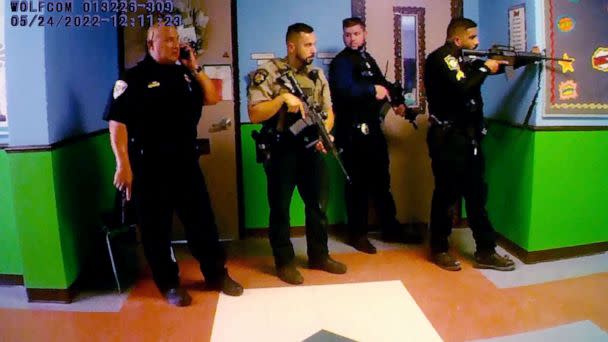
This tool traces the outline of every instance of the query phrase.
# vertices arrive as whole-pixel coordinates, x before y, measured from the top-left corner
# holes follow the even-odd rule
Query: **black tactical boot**
[[[350,245],[357,250],[368,254],[374,254],[378,253],[376,248],[369,240],[366,236],[356,236],[358,237],[353,237],[349,239]]]
[[[185,289],[181,287],[173,288],[167,290],[163,292],[163,295],[169,304],[180,307],[189,306],[191,303],[191,297]]]

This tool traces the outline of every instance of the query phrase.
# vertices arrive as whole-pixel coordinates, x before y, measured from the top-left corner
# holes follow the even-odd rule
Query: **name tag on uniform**
[[[152,81],[154,82],[150,82],[147,87],[150,89],[153,88],[161,86],[159,85],[161,84],[157,81]]]

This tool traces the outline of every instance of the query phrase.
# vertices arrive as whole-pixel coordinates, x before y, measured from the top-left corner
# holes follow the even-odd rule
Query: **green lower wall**
[[[112,180],[114,163],[107,133],[103,134],[47,152],[0,153],[0,236],[2,243],[0,250],[0,274],[23,274],[28,288],[68,288],[78,276],[86,259],[92,230],[98,229],[99,213],[111,206],[113,193]],[[578,132],[535,132],[493,123],[484,144],[487,155],[487,180],[490,187],[488,205],[490,216],[498,231],[528,251],[534,251],[608,241],[608,212],[605,208],[608,180],[608,131]],[[268,227],[268,210],[265,175],[260,164],[255,163],[255,152],[251,132],[258,125],[242,125],[242,151],[245,215],[246,229]],[[344,223],[343,181],[333,160],[328,157],[329,175],[328,219],[331,224]],[[304,213],[302,200],[296,195],[292,201],[291,214],[291,226],[304,226]]]
[[[259,130],[262,125],[246,124],[241,126],[242,156],[245,219],[244,221],[246,229],[264,228],[268,228],[269,210],[266,189],[266,176],[261,164],[256,163],[255,158],[255,145],[251,135],[252,130]],[[343,196],[344,181],[333,158],[327,157],[328,175],[329,175],[327,187],[328,193],[328,210],[327,208],[328,222],[331,224],[345,223],[345,210]],[[305,226],[304,205],[296,189],[290,208],[291,226]]]
[[[67,288],[69,284],[66,279],[57,218],[56,214],[55,189],[53,182],[52,152],[26,152],[24,153],[9,153],[9,159],[16,223],[23,260],[24,281],[28,288]]]
[[[15,212],[15,219],[23,261],[23,272],[26,288],[67,289],[77,278],[87,257],[87,252],[93,231],[99,228],[99,213],[112,205],[113,192],[112,179],[114,164],[107,133],[82,140],[51,151],[37,152],[17,152],[8,154]]]
[[[84,141],[66,146],[53,151],[53,170],[59,228],[66,277],[69,284],[75,280],[86,259],[93,256],[87,254],[91,249],[91,239],[94,231],[100,229],[99,222],[100,213],[112,207],[115,192],[112,182],[115,165],[108,134],[103,134],[88,139]]]
[[[0,274],[19,275],[23,275],[23,262],[19,245],[19,240],[16,226],[12,194],[8,157],[4,150],[0,150],[0,247]]]
[[[516,129],[498,124],[491,124],[483,144],[486,157],[486,179],[489,188],[487,208],[491,220],[496,230],[503,235],[523,248],[528,250],[529,244],[529,230],[531,225],[532,189],[534,146],[534,132],[528,130]]]
[[[536,251],[581,245],[608,241],[608,211],[605,204],[608,191],[608,142],[608,131],[534,131],[493,123],[484,144],[487,155],[487,166],[486,175],[489,186],[488,211],[497,231],[528,251]]]
[[[530,239],[529,250],[533,251],[553,248],[574,246],[608,241],[608,161],[608,131],[589,131],[535,132],[535,140],[533,198],[532,222],[534,229],[530,231]]]

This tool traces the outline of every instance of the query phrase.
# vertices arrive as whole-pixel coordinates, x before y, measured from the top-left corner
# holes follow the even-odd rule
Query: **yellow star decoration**
[[[575,60],[575,58],[571,57],[566,53],[564,53],[562,57],[562,59],[568,59],[571,61],[559,61],[558,63],[562,68],[562,73],[573,72],[574,72],[574,68],[573,64]]]

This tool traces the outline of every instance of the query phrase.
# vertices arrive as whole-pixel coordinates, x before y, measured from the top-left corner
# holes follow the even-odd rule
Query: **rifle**
[[[417,114],[412,110],[405,104],[405,99],[404,95],[405,91],[401,84],[398,80],[392,83],[386,80],[386,76],[388,69],[388,59],[387,61],[383,77],[386,82],[384,85],[387,89],[389,93],[390,97],[390,101],[386,101],[383,105],[380,111],[383,118],[385,117],[390,107],[397,107],[402,104],[405,106],[405,113],[404,118],[410,122],[416,130],[418,127],[416,121]]]
[[[486,57],[491,59],[507,61],[510,66],[529,64],[534,62],[547,60],[560,61],[573,61],[570,59],[554,58],[538,53],[521,51],[517,51],[512,47],[501,45],[494,45],[488,50],[477,50],[463,49],[462,52],[464,56]]]
[[[351,182],[350,178],[339,155],[338,150],[327,131],[323,121],[327,116],[327,114],[323,112],[319,106],[315,104],[313,100],[304,93],[299,84],[291,72],[284,72],[278,79],[290,92],[301,100],[304,106],[308,120],[311,120],[311,124],[316,126],[321,141],[326,149],[333,155],[346,179],[349,183]],[[312,75],[313,81],[316,77]]]
[[[541,61],[551,60],[554,61],[573,61],[570,59],[554,58],[538,53],[521,51],[517,51],[512,47],[501,45],[494,45],[488,50],[477,50],[463,49],[461,54],[471,60],[475,60],[479,57],[486,57],[490,59],[506,61],[505,72],[507,79],[511,79],[514,74],[514,68],[525,65]]]
[[[419,129],[418,128],[416,121],[417,114],[405,104],[404,89],[399,81],[392,83],[387,81],[386,87],[389,93],[390,97],[390,103],[388,100],[382,108],[382,112],[385,113],[388,111],[387,104],[390,104],[391,107],[396,107],[402,104],[405,106],[405,113],[404,118],[412,124],[415,129]]]
[[[554,58],[538,53],[521,51],[517,51],[512,47],[501,45],[493,45],[488,51],[478,50],[462,49],[463,56],[475,59],[478,57],[486,57],[491,59],[507,61],[505,72],[507,79],[511,78],[514,71],[513,68],[519,66],[547,60],[556,61],[564,61],[571,62],[573,59]],[[539,68],[538,81],[537,89],[532,102],[529,107],[523,125],[527,127],[541,89],[541,80],[542,68]]]

